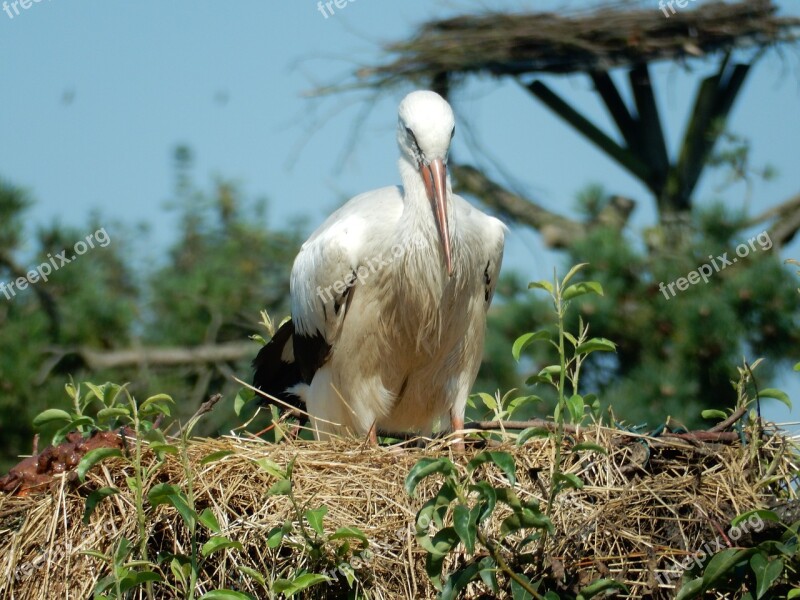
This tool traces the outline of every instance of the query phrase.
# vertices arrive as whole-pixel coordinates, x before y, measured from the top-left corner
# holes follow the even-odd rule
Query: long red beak
[[[452,275],[453,271],[449,235],[446,196],[447,189],[446,182],[447,173],[445,163],[440,159],[436,159],[428,165],[420,164],[420,170],[424,183],[427,196],[432,205],[433,211],[443,250],[448,276]]]

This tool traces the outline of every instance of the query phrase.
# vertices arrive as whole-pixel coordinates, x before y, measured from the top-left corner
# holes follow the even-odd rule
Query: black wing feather
[[[330,347],[319,333],[313,336],[303,336],[296,333],[291,318],[280,327],[271,340],[261,348],[253,363],[255,371],[253,382],[254,387],[298,409],[304,409],[304,404],[301,398],[286,389],[301,383],[310,384],[315,372],[326,362],[330,352]],[[283,358],[287,344],[291,344],[294,360],[286,362]],[[269,404],[270,400],[263,398],[264,403]]]

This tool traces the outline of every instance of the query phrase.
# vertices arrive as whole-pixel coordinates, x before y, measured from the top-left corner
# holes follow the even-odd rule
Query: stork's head
[[[452,264],[450,248],[447,208],[447,180],[446,163],[451,140],[455,130],[455,121],[452,109],[441,96],[431,91],[417,91],[411,93],[404,98],[399,107],[398,142],[404,159],[410,162],[420,173],[439,233],[448,274],[452,274]]]

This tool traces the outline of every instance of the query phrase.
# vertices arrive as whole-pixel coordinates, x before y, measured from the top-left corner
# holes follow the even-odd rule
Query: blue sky
[[[346,152],[364,102],[351,94],[312,100],[305,94],[317,85],[341,82],[357,68],[379,60],[379,44],[408,36],[422,21],[486,5],[481,2],[353,0],[326,20],[313,0],[212,2],[141,0],[137,3],[42,0],[13,18],[0,11],[0,176],[28,189],[37,202],[30,225],[52,221],[83,225],[90,211],[99,211],[104,223],[147,221],[152,227],[147,247],[166,248],[176,222],[162,208],[173,189],[172,149],[181,143],[194,149],[198,181],[208,183],[215,174],[235,179],[250,196],[267,196],[275,227],[304,215],[314,227],[347,196],[398,181],[394,135],[397,104],[408,88],[382,96],[358,130],[352,152]],[[553,209],[569,215],[576,193],[589,183],[602,182],[609,191],[635,198],[638,206],[631,223],[633,233],[652,223],[654,215],[647,190],[547,111],[515,83],[483,79],[468,83],[453,98],[459,124],[454,150],[458,160],[477,163],[508,184]],[[753,164],[774,166],[780,175],[775,181],[727,189],[723,196],[728,204],[759,212],[800,192],[797,146],[800,135],[800,59],[794,49],[782,59],[773,54],[758,64],[732,113],[728,128],[751,139]],[[689,63],[688,68],[662,64],[654,71],[672,150],[680,138],[698,73],[711,72],[703,63]],[[535,233],[514,228],[509,237],[506,264],[533,279],[549,276],[558,258],[544,251]],[[548,83],[611,132],[608,120],[584,77],[548,78]],[[586,6],[586,2],[491,2],[493,8],[553,10]],[[716,192],[724,177],[720,174],[704,178],[696,196],[702,203],[721,196]],[[781,0],[782,13],[800,15],[797,1]],[[797,243],[786,250],[785,257],[800,257]],[[656,0],[639,2],[658,13]]]

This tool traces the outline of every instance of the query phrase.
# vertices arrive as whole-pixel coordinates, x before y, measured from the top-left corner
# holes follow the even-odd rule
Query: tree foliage
[[[207,191],[193,181],[191,153],[183,148],[175,152],[178,184],[170,208],[180,224],[179,234],[157,263],[138,267],[136,253],[140,232],[93,216],[84,227],[66,227],[56,222],[40,227],[26,240],[28,215],[32,202],[26,192],[6,182],[0,183],[0,282],[10,282],[65,249],[71,251],[75,242],[103,227],[112,241],[105,247],[98,247],[54,271],[47,282],[40,281],[8,299],[0,293],[0,342],[5,350],[0,355],[0,462],[7,466],[17,454],[29,452],[33,437],[31,418],[46,407],[64,406],[63,386],[72,377],[83,379],[91,370],[81,352],[84,348],[107,355],[133,348],[193,347],[237,340],[243,341],[260,330],[259,311],[266,309],[277,314],[288,314],[288,287],[290,266],[299,246],[301,222],[281,232],[269,228],[265,201],[246,199],[234,183],[219,179]],[[178,415],[191,415],[208,395],[218,391],[233,392],[238,386],[230,376],[248,377],[250,355],[245,352],[237,361],[164,367],[146,362],[92,372],[91,378],[131,382],[131,391],[143,396],[165,392],[178,399]],[[232,407],[224,407],[206,427],[206,431],[227,427],[235,421]],[[253,342],[253,356],[259,347]]]

